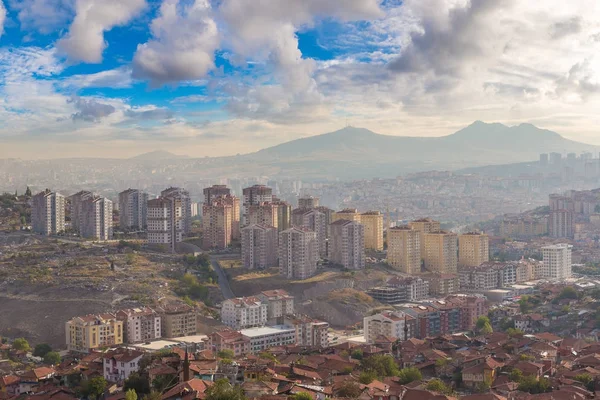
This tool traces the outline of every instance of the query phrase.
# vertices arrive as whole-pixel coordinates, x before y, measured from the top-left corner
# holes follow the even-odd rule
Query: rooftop
[[[253,338],[262,336],[278,334],[278,333],[295,332],[295,328],[283,325],[277,325],[275,326],[261,327],[245,329],[240,331],[241,334],[247,337]]]

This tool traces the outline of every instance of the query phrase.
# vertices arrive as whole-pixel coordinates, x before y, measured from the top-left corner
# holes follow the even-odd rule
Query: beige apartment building
[[[426,233],[440,231],[440,222],[433,220],[429,218],[422,218],[409,223],[409,227],[414,230],[418,231],[420,236],[420,244],[421,248],[420,251],[422,260],[425,256],[425,240],[423,235]]]
[[[424,266],[427,271],[439,274],[456,274],[458,261],[457,256],[457,235],[453,233],[444,231],[438,231],[436,232],[430,232],[423,235],[425,243]]]
[[[80,316],[72,319],[67,322],[65,328],[67,349],[70,351],[86,353],[98,348],[119,345],[123,343],[123,322],[118,320],[115,314],[109,313],[104,314]]]
[[[241,229],[242,263],[244,268],[253,269],[263,269],[277,266],[278,240],[278,233],[276,228],[262,224],[252,224]]]
[[[356,270],[364,269],[365,265],[365,261],[364,242],[365,238],[364,233],[364,227],[360,222],[345,220],[338,220],[331,224],[331,244],[329,254],[329,260],[334,263],[342,266],[347,269]]]
[[[243,199],[242,204],[243,204],[242,227],[250,224],[248,212],[248,207],[254,205],[258,205],[262,203],[273,203],[273,189],[264,185],[255,185],[243,189]]]
[[[287,202],[274,198],[273,204],[277,206],[277,228],[279,232],[289,229],[291,226],[292,210],[292,206]]]
[[[33,232],[44,235],[52,235],[60,233],[65,230],[65,197],[56,192],[47,189],[33,196],[32,203],[32,208],[31,215]]]
[[[379,251],[383,250],[384,245],[383,236],[383,214],[378,211],[367,211],[369,212],[362,213],[360,217],[360,223],[364,224],[365,236],[365,248],[368,249]]]
[[[113,235],[113,203],[106,198],[98,196],[93,196],[85,198],[81,203],[81,208],[80,233],[81,237],[97,240],[111,240]]]
[[[318,246],[315,232],[303,227],[293,227],[279,234],[279,258],[280,274],[289,279],[308,279],[316,273],[318,256]]]
[[[358,213],[357,209],[345,209],[343,210],[333,213],[330,224],[331,223],[335,223],[333,222],[343,219],[352,221],[361,222],[361,215],[362,214]]]
[[[159,245],[157,244],[167,245],[172,252],[175,252],[176,244],[182,241],[183,231],[183,227],[182,204],[180,200],[175,198],[160,198],[148,200],[147,211],[147,240],[148,244]]]
[[[236,240],[240,238],[240,230],[241,226],[240,221],[240,198],[231,195],[231,191],[226,185],[213,185],[213,186],[203,189],[204,199],[203,205],[212,205],[215,201],[219,200],[231,206],[231,230],[232,240]]]
[[[315,209],[305,209],[295,209],[292,213],[292,225],[306,228],[315,232],[316,236],[319,256],[324,259],[327,255],[327,233],[326,216],[322,213]]]
[[[218,198],[210,204],[204,204],[202,221],[203,231],[203,250],[220,249],[224,249],[230,246],[232,238],[233,207],[230,201],[223,198]]]
[[[278,210],[278,206],[270,202],[262,202],[264,203],[255,204],[246,206],[246,222],[245,226],[252,224],[261,224],[271,226],[278,228],[279,219]]]
[[[459,255],[458,265],[461,267],[476,267],[484,263],[489,261],[489,238],[486,234],[474,232],[458,235]]]
[[[82,202],[87,199],[93,197],[93,193],[89,191],[81,191],[73,195],[68,198],[70,205],[71,228],[75,231],[79,232],[80,227],[82,218]]]
[[[158,308],[157,311],[161,318],[161,328],[162,336],[166,338],[173,338],[194,335],[197,333],[197,318],[196,311],[191,307],[185,304],[170,304]]]
[[[410,228],[409,226],[401,226],[388,229],[387,240],[388,241],[387,256],[388,264],[402,272],[411,275],[419,274],[421,271],[420,232]]]

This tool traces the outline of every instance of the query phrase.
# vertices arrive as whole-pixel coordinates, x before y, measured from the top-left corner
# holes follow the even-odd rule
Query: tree
[[[147,394],[141,399],[144,400],[162,400],[162,395],[161,393],[156,391],[153,391],[148,394]]]
[[[558,297],[558,299],[577,299],[578,297],[577,291],[571,286],[567,286],[562,290]]]
[[[492,324],[486,323],[480,330],[481,333],[484,334],[488,334],[493,333],[493,329],[491,325]]]
[[[299,392],[292,396],[292,400],[313,400],[313,398],[309,393],[305,392]]]
[[[442,381],[441,380],[436,378],[431,380],[427,383],[426,388],[427,390],[444,394],[449,395],[452,393],[452,388],[447,385]]]
[[[43,343],[35,346],[33,353],[34,356],[43,358],[46,354],[52,351],[52,350],[51,346],[45,343]]]
[[[59,353],[54,351],[51,351],[47,353],[46,354],[43,358],[45,364],[54,365],[58,365],[61,361],[61,357]]]
[[[363,353],[362,349],[354,349],[351,354],[351,358],[358,360],[362,360],[363,358]]]
[[[519,338],[523,336],[524,334],[525,333],[521,330],[516,328],[508,328],[506,331],[507,334],[512,338]]]
[[[400,383],[404,385],[410,383],[414,381],[418,381],[422,380],[422,375],[419,369],[418,369],[414,367],[407,367],[399,371],[398,376],[400,380]]]
[[[162,393],[171,388],[177,383],[177,378],[173,375],[159,375],[152,381],[152,385],[153,389],[161,393]]]
[[[232,386],[227,379],[220,379],[215,382],[211,387],[206,390],[206,400],[247,400],[240,386]]]
[[[84,384],[82,388],[83,395],[91,398],[96,399],[102,395],[106,390],[107,386],[107,382],[103,377],[99,376],[91,379]]]
[[[375,380],[377,379],[377,375],[375,372],[371,371],[365,371],[360,374],[359,378],[359,382],[363,384],[367,385],[371,383]]]
[[[550,383],[547,378],[540,378],[538,381],[535,376],[531,375],[527,375],[522,378],[519,383],[518,390],[532,394],[546,393],[552,390]]]
[[[150,393],[150,387],[149,383],[147,379],[136,372],[129,374],[129,378],[125,380],[123,391],[134,390],[138,394],[146,394]],[[148,359],[143,358],[142,361],[146,360]],[[144,368],[141,366],[140,364],[140,368]]]
[[[272,354],[266,351],[260,353],[259,356],[261,359],[270,360],[276,363],[278,363],[278,361],[276,357]]]
[[[15,339],[12,345],[13,349],[26,352],[30,350],[31,348],[27,340],[23,338],[18,338],[16,339]]]
[[[130,389],[125,392],[125,400],[137,400],[138,398],[137,394],[134,389]]]
[[[486,316],[481,316],[477,319],[476,324],[477,329],[481,330],[486,324],[491,324],[490,321],[490,319]]]
[[[361,392],[359,385],[355,382],[351,381],[345,381],[340,387],[337,392],[337,397],[350,398],[357,398],[360,396]]]
[[[514,382],[518,383],[522,380],[523,376],[523,375],[522,371],[516,368],[512,370],[509,375],[509,379]]]
[[[371,371],[375,372],[378,377],[384,377],[397,376],[400,371],[399,370],[395,360],[392,356],[386,355],[375,355],[362,360],[361,364],[363,371]]]
[[[219,358],[232,359],[236,356],[235,355],[233,351],[229,349],[222,349],[224,350],[220,350],[217,355],[218,355]]]
[[[27,197],[31,197],[32,195],[31,189],[30,189],[28,185],[25,192],[25,196]]]

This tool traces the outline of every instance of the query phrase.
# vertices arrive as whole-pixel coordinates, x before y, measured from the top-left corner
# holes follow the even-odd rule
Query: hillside
[[[183,159],[190,158],[186,155],[177,155],[164,150],[158,150],[150,152],[141,154],[130,159],[135,160],[166,160],[179,159]]]

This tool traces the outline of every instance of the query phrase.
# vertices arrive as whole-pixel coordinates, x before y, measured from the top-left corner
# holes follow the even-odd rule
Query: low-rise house
[[[484,362],[482,362],[468,368],[463,369],[462,374],[462,380],[464,385],[472,388],[483,387],[483,385],[491,385],[495,380],[497,372],[503,365],[490,357],[486,357]]]
[[[39,385],[43,384],[52,380],[56,373],[54,369],[49,367],[39,367],[28,371],[20,376],[19,389],[19,393],[29,393],[34,391]]]
[[[14,375],[7,375],[0,378],[0,393],[5,393],[9,396],[16,396],[20,395],[20,385],[21,377]]]
[[[102,356],[103,362],[103,377],[109,382],[122,382],[127,379],[128,379],[131,374],[139,371],[140,362],[144,354],[143,352],[122,348],[118,348],[107,352]]]

